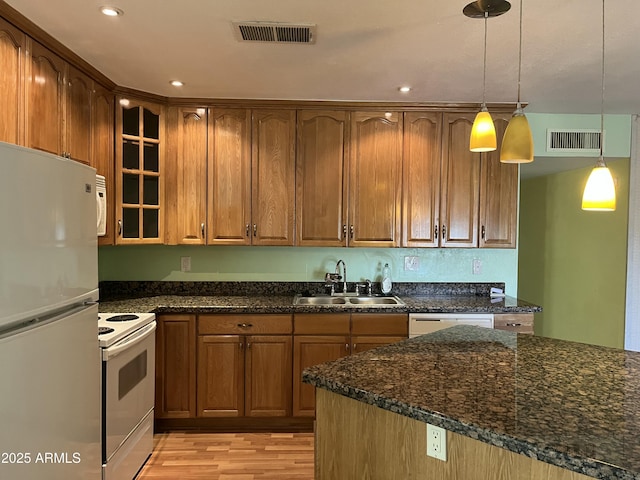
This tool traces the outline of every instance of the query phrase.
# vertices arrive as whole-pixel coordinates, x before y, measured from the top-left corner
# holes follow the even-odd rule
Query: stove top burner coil
[[[139,315],[128,314],[124,314],[122,315],[118,315],[107,318],[106,321],[111,322],[120,322],[131,321],[139,319]]]
[[[99,327],[98,335],[106,334],[114,332],[114,329],[109,327]]]

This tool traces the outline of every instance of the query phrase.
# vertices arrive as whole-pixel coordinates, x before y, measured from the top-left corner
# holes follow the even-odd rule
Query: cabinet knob
[[[439,229],[437,225],[434,228],[434,239],[437,240],[438,238],[438,231]]]
[[[350,227],[350,238],[353,239],[354,237],[354,227],[353,223]]]
[[[347,232],[347,225],[345,224],[343,224],[343,234],[346,238]]]
[[[118,220],[118,235],[122,235],[122,220]]]
[[[486,230],[484,225],[482,225],[481,230],[481,237],[484,241],[485,238]]]
[[[351,350],[350,349],[350,346],[347,342],[345,345],[346,352],[347,351]]]
[[[246,227],[245,231],[246,237],[249,237],[250,225],[248,224],[246,224]]]
[[[446,227],[444,224],[442,227],[442,240],[445,241],[446,241]]]
[[[253,224],[253,236],[256,237],[257,235],[257,224]]]
[[[240,323],[236,325],[240,328],[244,328],[244,329],[253,327],[253,324],[247,323]]]

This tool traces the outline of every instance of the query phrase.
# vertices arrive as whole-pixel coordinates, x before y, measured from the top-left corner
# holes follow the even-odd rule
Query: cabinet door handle
[[[520,323],[506,323],[506,326],[511,327],[518,327],[523,325]]]
[[[249,328],[253,327],[253,324],[247,323],[240,323],[236,325],[240,328]]]
[[[357,344],[355,342],[352,346],[352,351],[354,351],[355,352],[357,348]]]
[[[248,224],[246,224],[245,231],[246,237],[249,237],[250,225]]]
[[[445,241],[446,241],[446,225],[443,225],[442,228],[442,240]]]
[[[201,223],[201,232],[203,239],[205,236],[205,223]]]
[[[256,237],[257,235],[257,224],[253,224],[253,236]]]
[[[347,352],[350,350],[350,346],[347,342],[345,345],[345,348]]]
[[[247,342],[247,349],[250,349],[251,348],[251,344],[248,340]]]
[[[345,224],[343,224],[343,234],[346,238],[347,234],[347,225]]]
[[[122,235],[122,220],[118,220],[118,235]]]
[[[240,342],[239,343],[239,349],[242,350],[243,350],[244,346],[244,342],[242,341]]]
[[[353,223],[350,227],[350,238],[353,239],[354,237],[354,227]]]
[[[438,238],[438,231],[439,229],[437,225],[434,228],[434,239],[437,240]]]
[[[481,237],[484,241],[485,238],[486,230],[484,225],[482,225],[481,230]]]

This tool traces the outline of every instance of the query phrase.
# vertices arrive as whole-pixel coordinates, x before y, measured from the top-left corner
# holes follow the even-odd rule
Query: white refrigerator
[[[100,418],[101,370],[97,331],[98,298],[95,170],[74,161],[26,148],[0,142],[0,479],[97,480],[101,477]]]

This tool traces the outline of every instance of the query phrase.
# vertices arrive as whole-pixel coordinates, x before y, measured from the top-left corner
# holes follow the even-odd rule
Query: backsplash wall
[[[517,297],[518,249],[460,249],[438,248],[433,249],[289,247],[193,246],[123,246],[99,248],[99,281],[122,280],[171,281],[323,281],[325,272],[334,272],[337,260],[342,259],[346,264],[348,282],[360,281],[368,278],[374,281],[380,281],[382,267],[388,262],[392,271],[392,280],[400,282],[500,282],[506,284],[506,295]],[[405,256],[418,256],[419,267],[417,271],[404,270]],[[191,272],[180,272],[181,259],[184,255],[191,258]],[[474,259],[481,260],[481,273],[474,275],[472,269]]]

